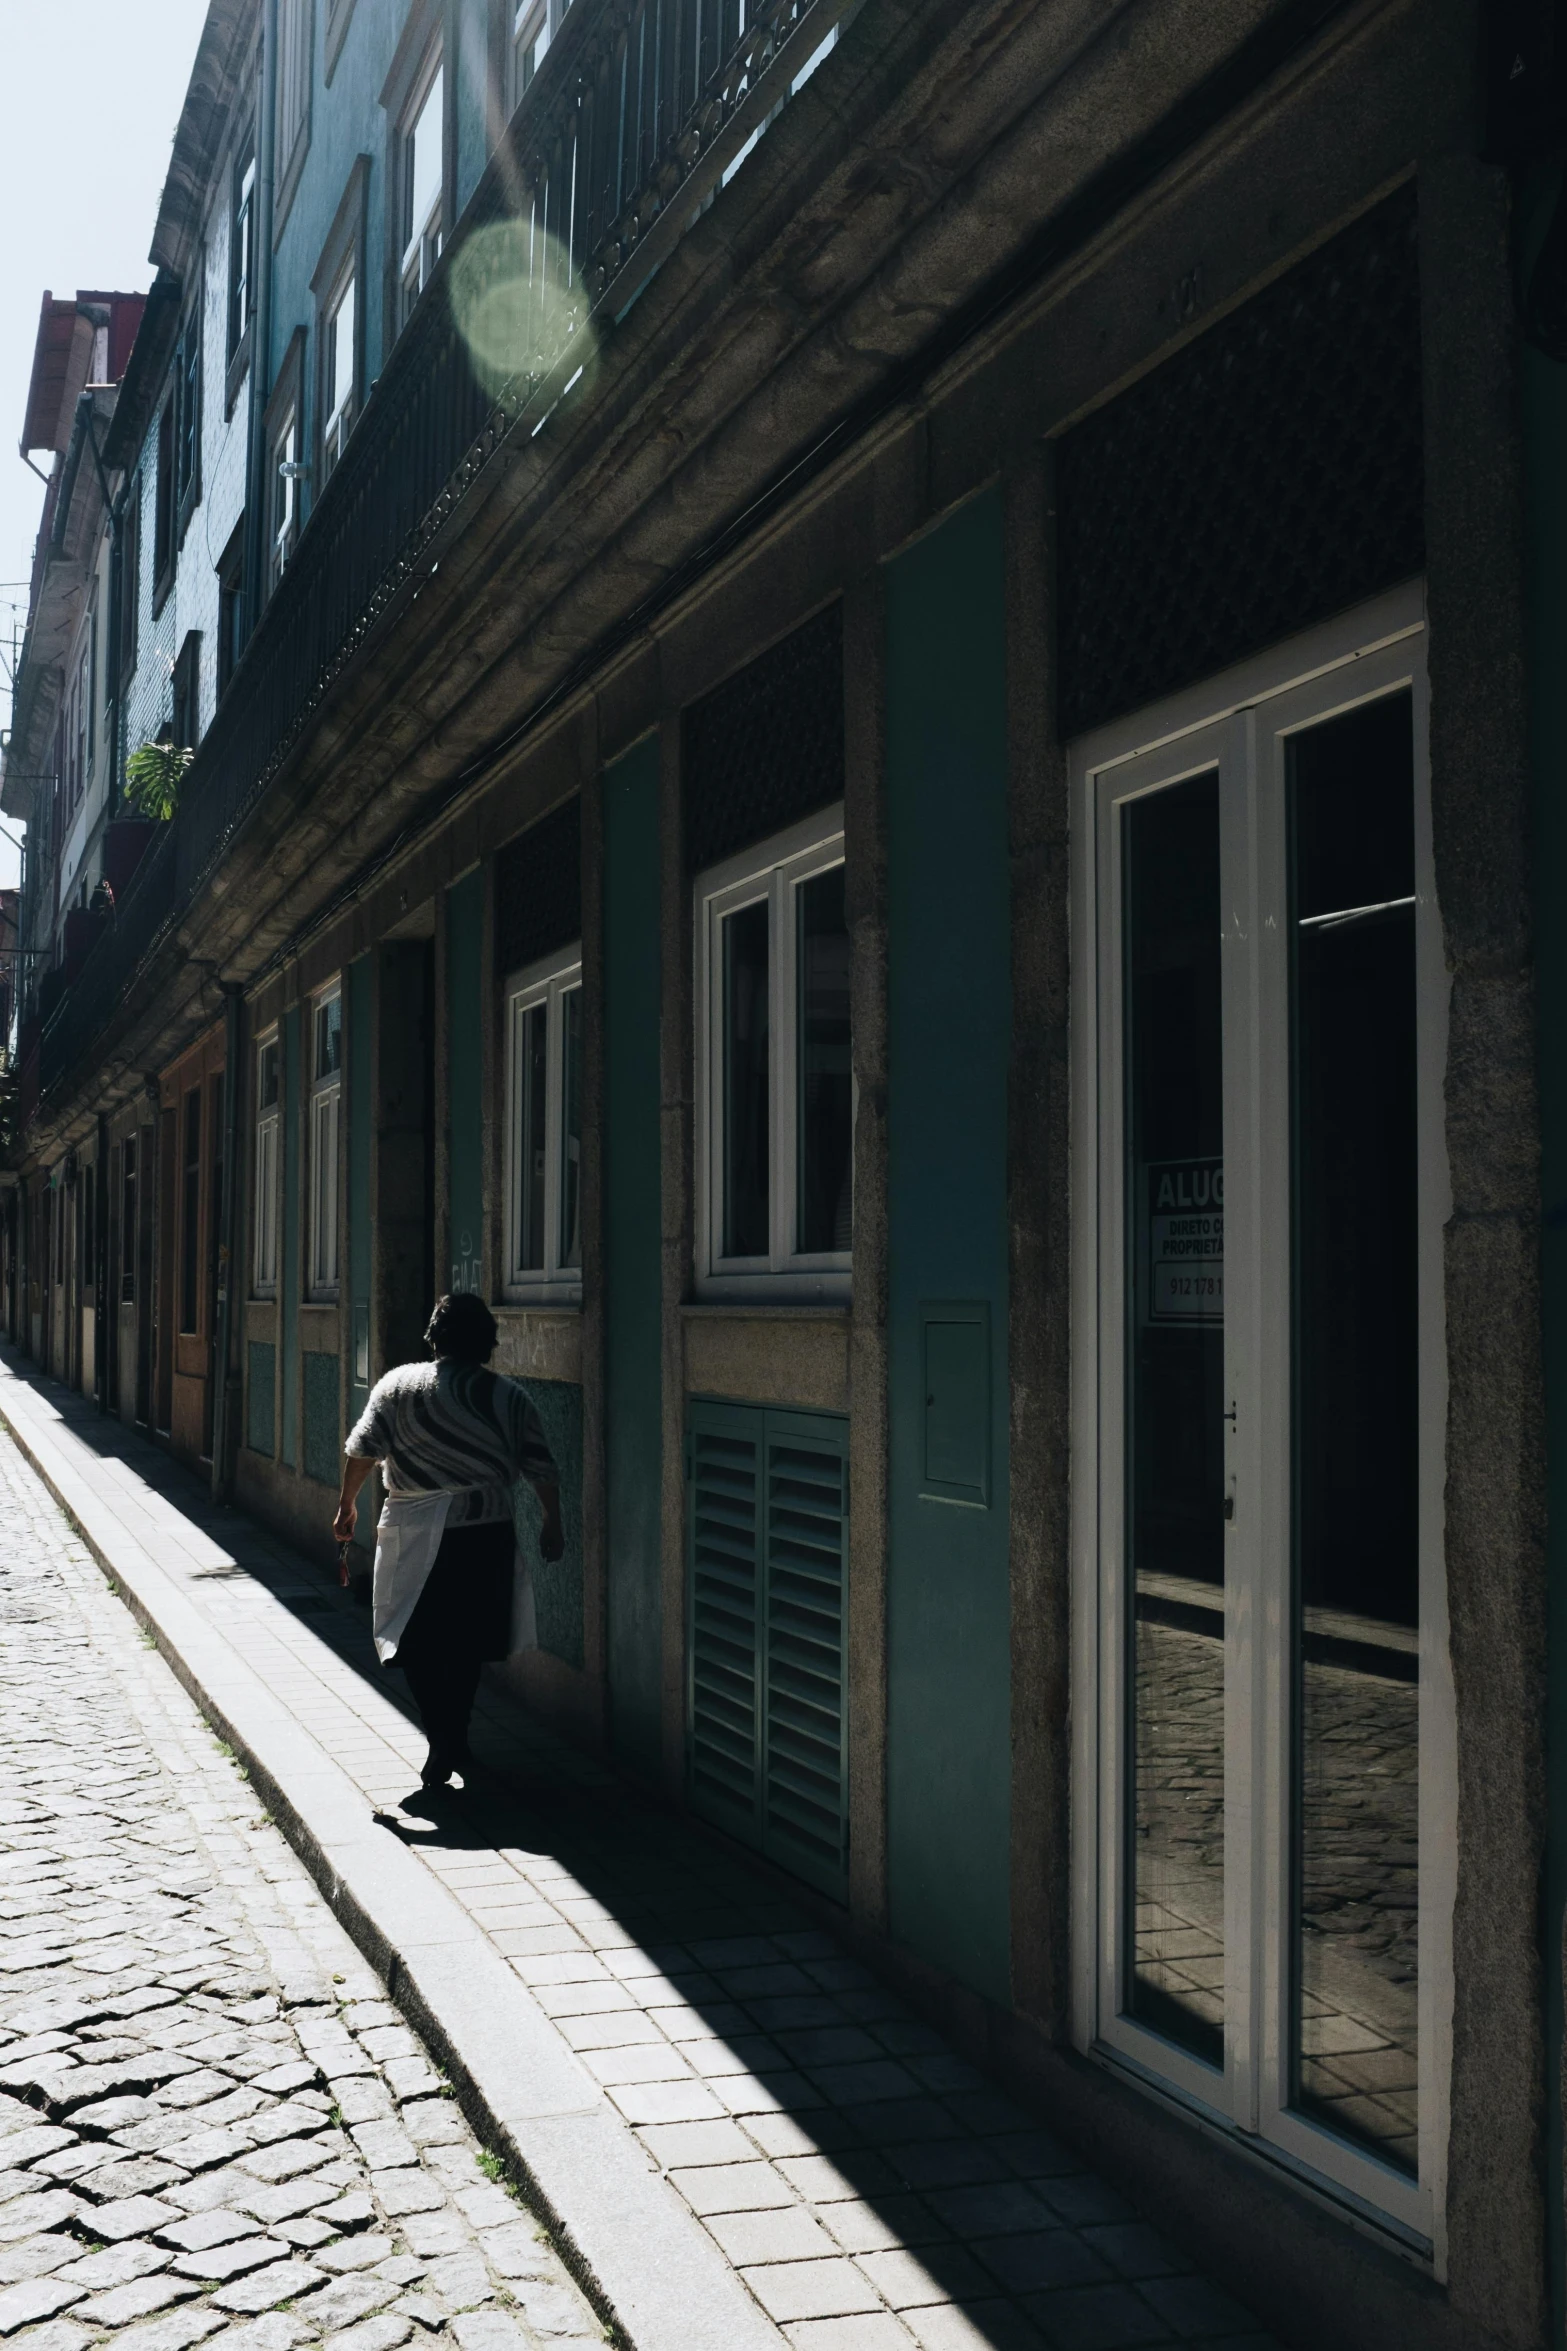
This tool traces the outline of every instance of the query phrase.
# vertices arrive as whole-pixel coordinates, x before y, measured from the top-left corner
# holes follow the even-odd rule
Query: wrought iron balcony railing
[[[185,780],[180,810],[143,861],[110,929],[42,1033],[43,1099],[70,1079],[162,934],[188,909],[297,742],[333,682],[429,569],[429,549],[510,438],[531,431],[581,367],[584,330],[607,331],[797,82],[852,0],[575,0],[314,507],[290,563],[262,615]]]

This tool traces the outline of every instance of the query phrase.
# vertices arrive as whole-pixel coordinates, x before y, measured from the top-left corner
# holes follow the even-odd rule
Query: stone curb
[[[779,2351],[783,2340],[674,2190],[655,2173],[633,2134],[482,1931],[398,1838],[375,1826],[365,1796],[123,1526],[87,1471],[96,1462],[6,1349],[0,1351],[0,1420],[211,1725],[234,1750],[333,1910],[454,2084],[463,2109],[480,2137],[506,2160],[593,2305],[633,2351]]]

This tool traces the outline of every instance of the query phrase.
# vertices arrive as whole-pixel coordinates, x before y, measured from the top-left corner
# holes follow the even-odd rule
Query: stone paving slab
[[[800,2351],[1113,2351],[1156,2342],[1277,2351],[1249,2314],[1220,2293],[1028,2112],[1004,2097],[780,1891],[613,1771],[538,1732],[502,1694],[480,1699],[477,1787],[459,1800],[412,1793],[423,1748],[397,1677],[372,1666],[366,1617],[305,1559],[239,1513],[221,1512],[165,1457],[67,1395],[0,1370],[0,1409],[216,1720],[222,1720],[339,1914],[465,2091],[485,2135],[508,2156],[641,2351],[790,2345]]]

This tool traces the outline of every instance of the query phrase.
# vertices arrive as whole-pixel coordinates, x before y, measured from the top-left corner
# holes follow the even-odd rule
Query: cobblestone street
[[[534,2345],[602,2341],[603,2330],[530,2217],[484,2173],[477,2144],[415,2040],[257,1800],[12,1444],[0,1434],[0,2334],[36,2351],[86,2351],[102,2340],[128,2351],[178,2351],[219,2338],[239,2351],[285,2351],[319,2339],[350,2351],[392,2351],[412,2338],[455,2342],[462,2351],[533,2351]]]
[[[563,2221],[636,2351],[1129,2351],[1152,2344],[1277,2351],[1275,2340],[1028,2109],[1005,2096],[770,1880],[600,1761],[562,1746],[491,1689],[474,1726],[480,1785],[453,1810],[413,1790],[422,1744],[396,1677],[373,1667],[364,1613],[296,1553],[238,1513],[217,1511],[167,1458],[79,1404],[9,1379],[5,1408],[50,1459],[101,1560],[121,1556],[143,1606],[149,1559],[212,1671],[256,1678],[301,1791],[316,1789],[320,1755],[355,1793],[332,1846],[375,1898],[437,1907],[416,1930],[451,1951],[432,2028],[444,2034],[482,1976],[481,2043],[514,2050],[482,2098],[514,2101],[522,2163],[553,2162]],[[599,2339],[599,2324],[527,2211],[489,2179],[462,2115],[307,1874],[10,1438],[0,1428],[0,1648],[7,1784],[0,1798],[0,2092],[11,2153],[0,2220],[0,2330],[38,2351],[87,2351],[102,2332],[141,2351],[180,2351],[227,2328],[247,2351],[339,2342],[377,2351],[439,2335],[470,2351]]]

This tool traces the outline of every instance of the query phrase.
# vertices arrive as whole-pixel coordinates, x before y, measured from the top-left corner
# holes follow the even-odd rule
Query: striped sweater
[[[397,1366],[377,1383],[344,1448],[350,1456],[379,1461],[388,1496],[416,1496],[443,1489],[455,1492],[447,1525],[472,1525],[512,1518],[512,1486],[520,1476],[536,1483],[559,1481],[538,1414],[523,1388],[484,1367],[443,1360]]]

